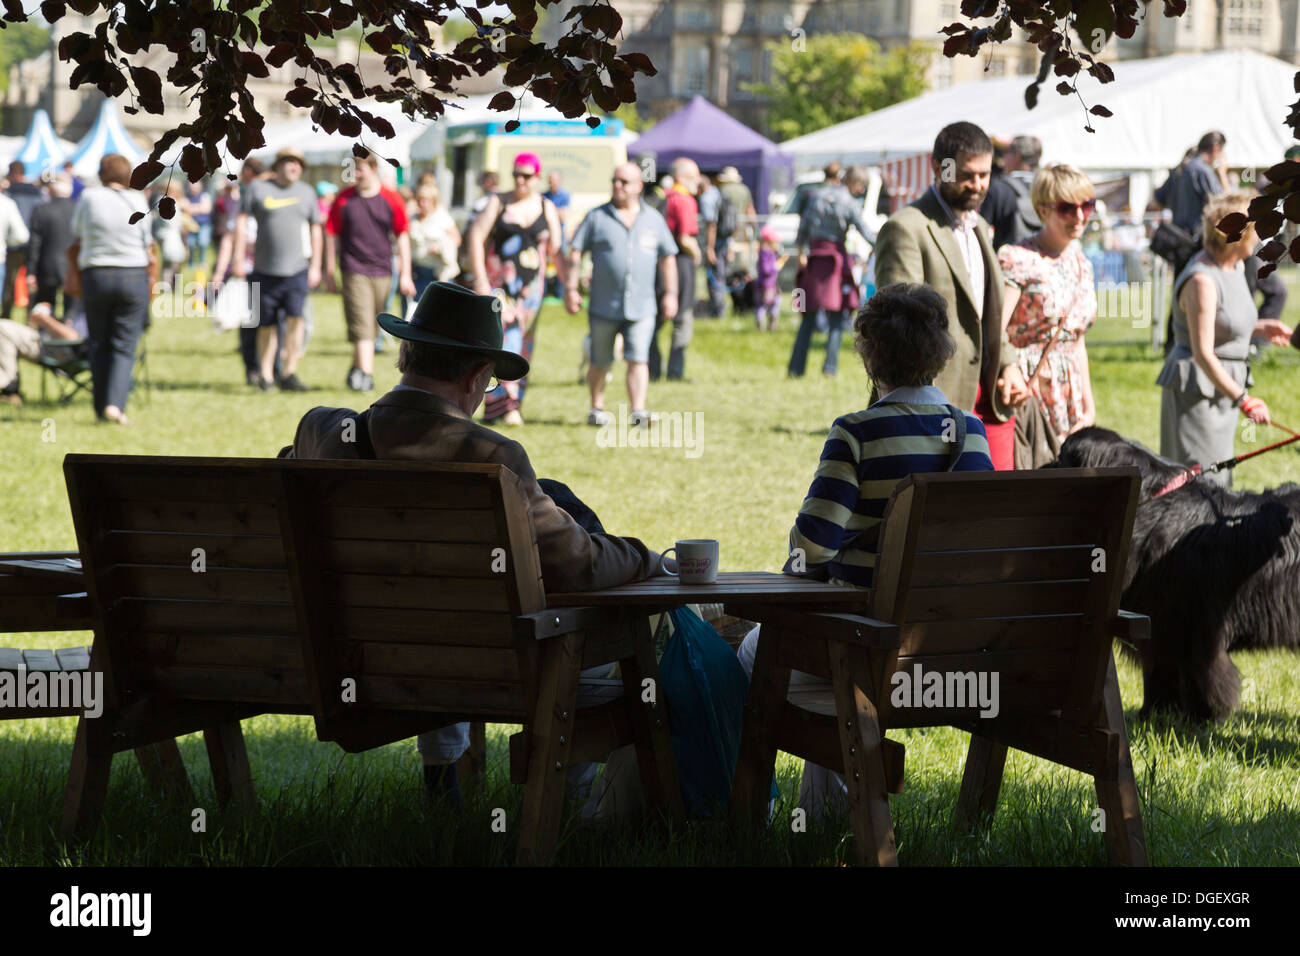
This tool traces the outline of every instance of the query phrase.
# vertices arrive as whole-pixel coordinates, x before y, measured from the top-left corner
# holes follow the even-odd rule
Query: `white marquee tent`
[[[78,144],[70,158],[76,173],[84,179],[93,179],[98,176],[99,162],[105,154],[114,153],[123,155],[130,161],[133,167],[144,160],[146,154],[140,150],[123,126],[117,103],[114,99],[106,97],[102,103],[94,124]]]
[[[1059,79],[1051,76],[1041,89],[1037,108],[1028,110],[1023,94],[1032,77],[1008,77],[936,91],[780,144],[794,155],[800,169],[815,169],[834,159],[847,163],[873,164],[931,151],[935,135],[943,126],[963,119],[978,124],[993,136],[1035,135],[1044,142],[1043,162],[1070,162],[1099,180],[1134,173],[1132,197],[1136,209],[1165,174],[1207,130],[1218,129],[1227,136],[1226,155],[1232,166],[1265,169],[1282,160],[1283,152],[1295,142],[1284,122],[1295,96],[1292,83],[1297,67],[1261,53],[1238,50],[1112,62],[1116,80],[1104,85],[1084,74],[1078,86],[1088,106],[1101,102],[1115,114],[1109,118],[1087,116],[1096,133],[1086,132],[1084,107],[1077,97],[1060,96],[1054,88]]]

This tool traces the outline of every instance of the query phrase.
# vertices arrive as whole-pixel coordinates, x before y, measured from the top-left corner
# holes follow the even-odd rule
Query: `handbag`
[[[689,816],[700,820],[724,811],[729,803],[743,724],[743,714],[750,683],[735,653],[722,637],[689,608],[676,608],[668,612],[674,629],[659,665],[661,687],[669,706],[669,724],[683,801]]]
[[[1161,223],[1154,232],[1150,241],[1150,248],[1153,254],[1176,266],[1187,261],[1201,247],[1201,240],[1173,223]]]
[[[1049,355],[1057,343],[1066,318],[1063,314],[1054,329],[1027,383],[1031,391],[1029,399],[1016,410],[1014,436],[1013,467],[1018,470],[1035,469],[1055,461],[1059,458],[1062,442],[1057,436],[1049,415],[1039,396],[1037,385],[1038,377]]]
[[[246,280],[238,277],[228,279],[217,294],[212,311],[214,332],[222,332],[242,328],[251,316],[252,310],[248,284]]]

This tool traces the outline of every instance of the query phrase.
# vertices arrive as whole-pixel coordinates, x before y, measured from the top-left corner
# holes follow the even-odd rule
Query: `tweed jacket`
[[[1007,421],[1012,413],[997,400],[996,381],[1001,368],[1015,361],[1015,352],[1007,338],[1002,322],[1004,279],[990,240],[988,224],[980,217],[976,230],[985,265],[984,302],[975,304],[968,274],[947,213],[930,189],[917,200],[895,213],[881,228],[875,248],[877,289],[897,282],[924,283],[940,294],[948,305],[949,330],[957,346],[957,352],[933,383],[954,403],[965,410],[974,409],[977,387],[981,382],[998,421]]]
[[[369,419],[371,441],[378,459],[416,461],[503,464],[517,476],[535,530],[544,586],[550,592],[596,590],[650,577],[658,571],[660,556],[637,539],[586,532],[542,490],[524,448],[517,442],[480,425],[453,403],[427,392],[402,389],[389,392],[374,402]],[[298,426],[293,445],[281,452],[281,457],[320,459],[359,459],[357,442],[344,440],[345,421],[357,419],[357,411],[319,406],[305,413]]]

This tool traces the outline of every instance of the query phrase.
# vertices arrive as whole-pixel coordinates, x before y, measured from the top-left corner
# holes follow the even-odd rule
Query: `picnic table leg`
[[[640,777],[648,810],[666,810],[674,819],[683,820],[685,814],[672,746],[667,707],[672,705],[664,696],[655,659],[648,617],[643,614],[623,615],[620,627],[631,628],[635,650],[634,656],[619,661],[624,687],[623,699],[635,742]],[[654,693],[651,703],[644,700],[644,681],[651,680]]]
[[[61,820],[60,835],[66,841],[85,838],[91,833],[103,809],[107,793],[112,760],[111,738],[106,729],[102,729],[98,720],[82,717],[78,722]]]
[[[541,865],[549,862],[558,839],[573,730],[576,720],[577,696],[585,636],[579,632],[541,642],[537,704],[531,722],[531,736],[516,861],[519,865]]]
[[[149,787],[158,800],[193,801],[193,792],[175,739],[169,738],[153,744],[135,748],[134,752]]]
[[[256,795],[246,748],[240,723],[233,721],[204,728],[203,734],[218,801],[223,806],[233,803],[239,812],[250,812],[256,808]]]
[[[733,784],[731,809],[734,816],[747,825],[759,827],[765,822],[777,750],[774,722],[782,712],[789,689],[791,667],[778,663],[778,644],[785,638],[780,629],[770,624],[763,624],[757,646],[749,691],[744,712],[742,732]]]
[[[995,813],[1005,766],[1007,746],[981,734],[972,732],[963,776],[953,820],[954,829],[966,833],[992,818]]]
[[[848,647],[836,641],[828,641],[828,654],[845,770],[844,778],[848,791],[858,862],[864,865],[897,866],[896,848],[889,807],[883,756],[883,738],[876,709],[862,688],[869,680],[870,671],[863,649]]]
[[[1099,804],[1104,813],[1104,836],[1108,857],[1112,864],[1144,867],[1149,865],[1139,800],[1128,741],[1114,658],[1111,653],[1103,689],[1102,714],[1106,729],[1118,738],[1117,779],[1110,780],[1094,777]]]

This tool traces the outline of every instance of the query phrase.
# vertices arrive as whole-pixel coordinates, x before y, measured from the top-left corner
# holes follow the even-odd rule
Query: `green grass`
[[[419,765],[412,741],[353,756],[316,741],[310,718],[265,716],[244,723],[260,803],[257,813],[242,821],[217,809],[200,737],[180,742],[208,831],[193,833],[191,807],[154,804],[132,759],[117,759],[104,820],[91,843],[67,850],[54,839],[75,724],[71,719],[0,722],[0,864],[99,865],[264,864],[268,865],[509,864],[521,791],[506,781],[505,728],[489,729],[489,780],[459,820],[425,816],[420,809]],[[682,448],[601,448],[584,422],[589,402],[576,370],[585,320],[548,305],[542,317],[523,429],[517,432],[539,474],[564,480],[598,512],[607,527],[664,549],[679,537],[717,537],[723,570],[780,570],[788,529],[807,489],[828,425],[838,415],[866,404],[866,381],[846,339],[838,380],[817,376],[822,353],[812,352],[807,379],[789,383],[783,375],[795,331],[789,314],[780,333],[760,336],[744,318],[698,322],[686,369],[694,384],[652,384],[649,405],[659,411],[703,412],[702,455],[689,459]],[[159,318],[149,336],[150,401],[137,389],[128,408],[134,427],[98,426],[85,399],[66,407],[39,404],[39,373],[25,366],[26,407],[0,410],[0,551],[72,548],[75,542],[60,465],[67,452],[269,457],[291,441],[299,416],[314,404],[357,406],[341,383],[350,361],[337,296],[314,298],[316,332],[299,375],[320,390],[304,395],[259,393],[244,386],[233,335],[213,336],[207,318]],[[1248,683],[1245,703],[1234,718],[1209,728],[1166,721],[1139,724],[1140,674],[1127,660],[1119,663],[1150,854],[1155,865],[1271,865],[1300,863],[1300,658],[1289,652],[1233,654]],[[1096,799],[1087,777],[1021,754],[1010,755],[997,818],[980,836],[953,835],[948,826],[965,756],[966,735],[946,728],[899,733],[907,748],[907,793],[890,799],[902,864],[1104,864],[1102,837],[1090,829]],[[782,754],[777,770],[782,796],[775,829],[757,841],[712,823],[590,831],[568,822],[557,859],[565,864],[833,864],[852,858],[844,819],[795,834],[789,826],[801,763]],[[1155,448],[1158,441],[1160,358],[1142,343],[1150,333],[1117,318],[1099,323],[1090,355],[1100,423]],[[1256,364],[1256,388],[1282,422],[1300,423],[1300,353],[1273,349]],[[1298,478],[1300,459],[1292,447],[1247,462],[1236,475],[1239,488],[1262,488]],[[88,641],[88,634],[5,635],[8,646],[53,647]],[[378,359],[377,395],[397,381],[391,353]],[[606,406],[626,400],[619,366]],[[492,832],[494,808],[506,810],[508,833]],[[1277,438],[1261,428],[1253,445],[1239,440],[1241,452]]]

